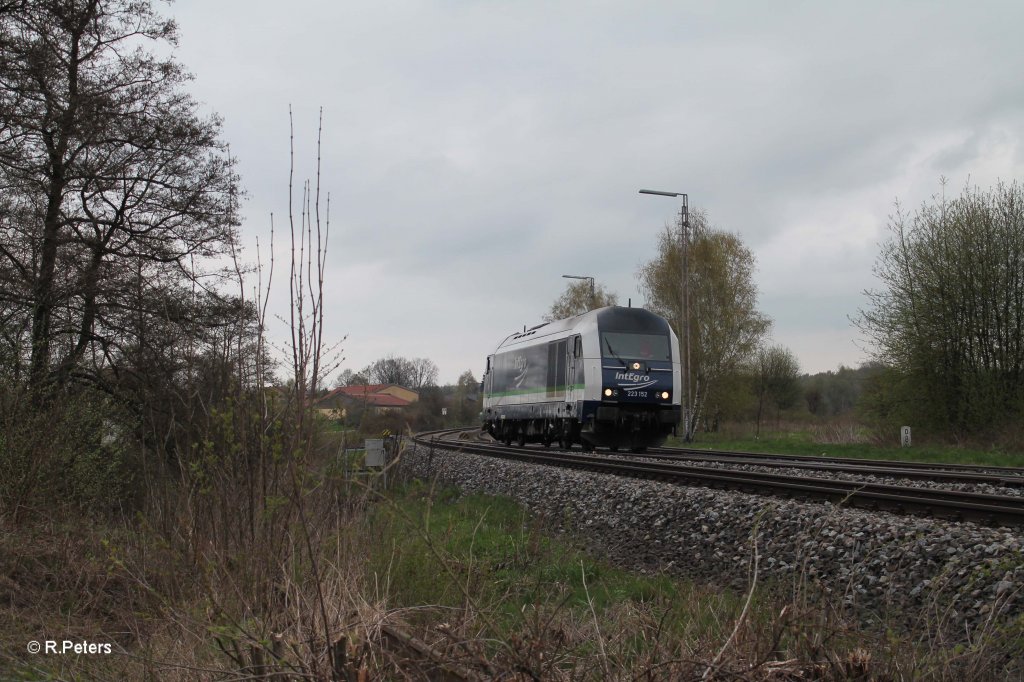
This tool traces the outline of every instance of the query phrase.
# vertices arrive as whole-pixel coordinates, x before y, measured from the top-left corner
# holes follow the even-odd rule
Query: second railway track
[[[416,438],[418,443],[483,455],[553,466],[559,466],[630,477],[661,480],[679,484],[698,485],[793,498],[822,501],[869,509],[1002,526],[1024,526],[1024,498],[1019,495],[1001,495],[765,472],[724,469],[681,463],[687,461],[725,461],[749,465],[850,472],[889,476],[1008,486],[1024,485],[1023,472],[1015,469],[1000,473],[968,467],[943,467],[877,460],[843,460],[767,455],[756,453],[713,453],[691,450],[655,449],[640,458],[544,450],[540,448],[513,448],[490,443],[451,439],[458,430],[423,434]]]
[[[794,455],[748,452],[703,450],[691,448],[652,448],[645,454],[650,457],[682,461],[736,464],[765,467],[773,467],[871,475],[878,476],[959,483],[979,483],[998,486],[1024,487],[1024,468],[968,465],[945,463],[933,463],[887,460],[845,458],[822,456]]]

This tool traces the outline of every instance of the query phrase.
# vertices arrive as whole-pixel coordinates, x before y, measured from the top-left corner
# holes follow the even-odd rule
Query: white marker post
[[[901,447],[911,447],[911,426],[902,426],[901,429]]]

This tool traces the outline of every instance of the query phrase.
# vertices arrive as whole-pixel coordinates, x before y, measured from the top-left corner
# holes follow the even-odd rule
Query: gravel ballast
[[[755,527],[759,580],[785,586],[810,585],[832,596],[833,601],[873,612],[893,607],[910,618],[950,626],[955,630],[1020,616],[1024,578],[1024,534],[1021,529],[997,528],[807,502],[643,480],[517,462],[417,445],[403,452],[399,466],[404,474],[455,486],[464,491],[508,496],[560,530],[571,532],[615,563],[644,572],[661,571],[742,589],[750,583]]]

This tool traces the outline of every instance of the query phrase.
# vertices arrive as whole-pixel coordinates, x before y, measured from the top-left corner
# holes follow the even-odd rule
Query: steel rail
[[[987,484],[997,486],[1024,487],[1024,471],[1006,467],[1006,473],[996,473],[1000,468],[995,466],[953,470],[931,463],[903,462],[888,460],[858,460],[854,458],[835,458],[794,455],[779,455],[767,453],[746,453],[726,451],[708,451],[684,449],[659,448],[650,450],[643,456],[676,461],[688,461],[746,465],[750,466],[827,471],[957,483]]]
[[[1011,479],[1017,477],[1024,480],[1024,467],[1008,467],[993,465],[979,465],[952,463],[926,462],[915,462],[903,460],[868,459],[821,456],[704,449],[663,447],[648,449],[648,456],[666,456],[684,458],[701,458],[706,457],[721,458],[725,462],[727,457],[799,463],[823,463],[875,467],[881,469],[911,468],[917,470],[943,472],[963,472],[969,474],[982,474],[998,472],[992,475],[1002,476]]]
[[[839,504],[906,514],[921,514],[953,520],[963,520],[992,525],[1024,526],[1024,497],[994,495],[873,483],[867,483],[760,472],[756,473],[651,461],[626,460],[598,455],[572,453],[438,440],[439,432],[413,437],[416,442],[428,446],[533,463],[579,469],[622,476],[659,480],[679,484],[693,484],[794,498],[826,500]]]

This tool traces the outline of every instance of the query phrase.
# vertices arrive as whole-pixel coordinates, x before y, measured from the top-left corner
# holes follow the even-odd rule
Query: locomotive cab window
[[[661,334],[646,334],[619,332],[602,332],[601,337],[602,357],[622,360],[629,359],[636,359],[660,361],[671,361],[671,350],[668,336]]]

